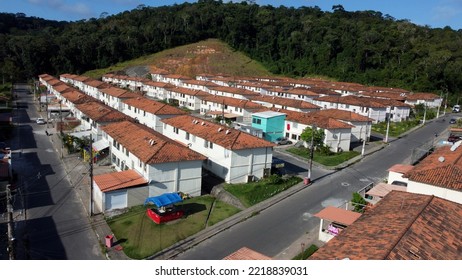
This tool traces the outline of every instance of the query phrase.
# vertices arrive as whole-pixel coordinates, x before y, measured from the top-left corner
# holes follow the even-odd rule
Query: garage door
[[[122,190],[120,191],[116,191],[110,192],[105,194],[106,202],[106,210],[111,210],[116,209],[123,208],[127,207],[127,192],[126,190]]]

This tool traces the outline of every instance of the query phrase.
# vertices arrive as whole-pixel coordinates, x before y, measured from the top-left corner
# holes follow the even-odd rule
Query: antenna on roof
[[[226,130],[225,133],[225,134],[229,134],[230,132],[230,130]]]
[[[224,129],[221,127],[220,127],[218,128],[218,132],[220,132]]]
[[[205,123],[203,120],[201,124],[202,125],[203,125],[204,127]]]

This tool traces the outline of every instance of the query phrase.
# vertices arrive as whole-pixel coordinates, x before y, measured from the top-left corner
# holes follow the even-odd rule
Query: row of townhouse
[[[81,126],[89,129],[88,132],[93,134],[96,141],[93,145],[93,150],[99,145],[101,149],[110,148],[109,157],[118,172],[94,176],[95,187],[93,191],[94,197],[94,213],[142,204],[147,197],[161,194],[167,192],[182,192],[194,195],[201,195],[202,167],[206,157],[192,150],[186,146],[182,145],[147,127],[138,123],[128,116],[110,107],[75,88],[74,91],[62,93],[58,96],[73,109],[73,114],[82,122]],[[97,145],[99,141],[107,144]]]
[[[98,198],[98,208],[102,211],[128,206],[141,201],[134,198],[141,191],[150,195],[155,195],[155,190],[164,190],[164,192],[180,191],[195,195],[200,194],[200,185],[194,184],[194,190],[186,189],[182,187],[173,187],[162,181],[169,188],[161,187],[156,189],[152,185],[156,182],[152,172],[145,171],[150,168],[140,157],[132,158],[137,154],[131,152],[136,146],[127,148],[128,142],[122,141],[122,136],[107,130],[107,126],[114,128],[122,125],[126,128],[119,131],[135,135],[128,129],[133,126],[152,129],[151,133],[168,135],[168,130],[179,132],[179,127],[175,128],[171,125],[167,125],[164,121],[187,114],[184,111],[157,101],[138,95],[124,99],[119,99],[117,104],[112,106],[121,110],[120,112],[100,102],[105,99],[103,93],[110,91],[111,87],[105,87],[94,96],[99,96],[101,100],[97,101],[91,96],[75,90],[61,96],[68,105],[73,101],[83,103],[70,105],[74,110],[74,115],[78,118],[83,119],[84,126],[89,127],[98,141],[105,140],[109,146],[111,161],[121,172],[128,172],[127,168],[137,171],[142,176],[133,182],[147,182],[137,186],[139,190],[130,192],[133,186],[128,182],[113,185],[101,182],[97,177],[94,182],[105,186],[94,189]],[[202,128],[208,128],[206,134],[195,135],[193,131],[188,132],[193,142],[183,145],[179,145],[180,148],[198,153],[203,152],[200,167],[214,172],[228,182],[246,182],[251,178],[261,178],[269,174],[272,160],[272,151],[274,144],[225,126],[213,130],[209,129],[216,124],[208,122],[201,123]],[[121,180],[122,176],[115,174],[111,176],[106,174],[102,180]],[[232,146],[226,146],[220,137],[232,139]],[[92,83],[92,80],[87,80],[80,86],[85,90],[91,90],[86,83]],[[149,144],[155,146],[158,142],[153,135],[150,139]],[[180,180],[186,180],[181,170],[177,170]],[[170,142],[180,142],[172,133]],[[104,117],[112,116],[114,121],[110,124]],[[141,139],[130,138],[135,146]],[[196,168],[194,172],[201,179],[201,172]],[[132,178],[135,173],[128,173],[128,177]],[[207,149],[203,151],[204,143],[208,145]],[[73,83],[67,74],[68,83]],[[265,149],[261,149],[261,145],[265,145]],[[151,190],[146,192],[146,188]]]
[[[262,131],[253,134],[262,137],[269,141],[274,141],[279,137],[287,137],[298,141],[303,130],[296,127],[305,128],[312,125],[305,123],[298,124],[296,120],[307,121],[303,118],[293,119],[289,119],[279,124],[280,128],[276,129],[263,128],[259,125],[252,121],[255,114],[266,110],[280,109],[303,113],[319,111],[320,107],[309,102],[298,99],[255,94],[245,96],[239,93],[248,92],[241,89],[237,89],[228,87],[211,87],[211,94],[206,93],[196,96],[196,100],[200,101],[199,112],[203,115],[214,117],[222,117],[239,122],[238,126],[247,132],[247,127],[254,127],[251,129]],[[370,131],[370,124],[367,117],[362,117],[362,122],[350,130],[354,133],[349,137],[340,137],[341,141],[336,137],[339,133],[334,130],[338,128],[334,124],[322,126],[326,136],[325,143],[331,147],[332,151],[349,150],[350,144],[345,142],[349,139],[352,143],[365,139],[369,139]],[[182,103],[183,96],[167,93],[168,98],[174,97]],[[340,110],[337,115],[359,115],[352,112],[348,113]],[[106,77],[107,82],[112,82],[114,77],[109,73]],[[127,76],[118,76],[118,81],[132,78]],[[193,96],[192,90],[184,89],[186,95]],[[273,126],[277,124],[266,120],[262,117],[264,125],[270,122]],[[166,96],[162,96],[156,95],[157,98],[166,98]],[[131,115],[134,117],[141,119],[142,116]],[[166,92],[170,92],[174,88],[170,87]],[[369,127],[367,134],[364,127]]]
[[[358,96],[348,95],[346,96],[326,96],[320,97],[314,100],[314,103],[324,109],[340,109],[354,112],[373,119],[375,123],[386,121],[390,117],[390,121],[397,122],[409,119],[411,110],[411,106],[401,102],[389,99],[374,98]]]
[[[370,208],[366,208],[365,214],[352,213],[343,209],[333,208],[327,208],[314,215],[321,219],[319,238],[328,242],[309,258],[312,259],[373,259],[382,260],[386,259],[431,260],[458,259],[462,258],[461,246],[462,234],[460,230],[460,223],[462,219],[462,184],[460,180],[460,176],[462,169],[462,151],[460,143],[442,146],[415,165],[397,164],[389,168],[388,184],[381,183],[366,192],[366,200],[374,205]],[[341,232],[327,229],[323,230],[326,221],[330,221],[329,227],[339,226],[342,222],[345,226]],[[406,182],[406,186],[393,185],[394,181]],[[344,217],[355,217],[349,220]]]

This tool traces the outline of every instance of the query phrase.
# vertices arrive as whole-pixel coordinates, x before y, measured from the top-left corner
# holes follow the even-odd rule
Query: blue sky
[[[281,5],[294,7],[307,6],[317,6],[326,11],[331,11],[332,6],[339,4],[343,6],[347,11],[370,10],[379,11],[384,14],[388,14],[397,19],[407,19],[416,24],[421,25],[428,25],[434,28],[449,26],[454,29],[462,29],[462,0],[255,0],[258,5],[271,5],[277,7]],[[29,16],[34,16],[54,20],[60,20],[73,21],[95,17],[96,19],[104,12],[111,14],[115,14],[136,8],[139,5],[143,4],[147,6],[160,6],[186,2],[196,2],[193,0],[184,1],[180,0],[156,0],[152,1],[134,0],[0,0],[0,12],[4,12],[13,13],[22,12]]]

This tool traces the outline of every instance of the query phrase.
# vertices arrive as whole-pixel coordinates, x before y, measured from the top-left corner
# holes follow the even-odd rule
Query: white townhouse
[[[55,79],[56,79],[55,77],[45,73],[43,74],[42,74],[38,76],[39,80],[39,81],[42,85],[46,86],[48,85],[48,81]]]
[[[85,92],[85,83],[88,82],[92,81],[93,79],[89,77],[83,76],[75,76],[72,81],[70,77],[68,77],[68,78],[73,86],[79,88],[80,90]]]
[[[186,108],[193,111],[199,111],[200,107],[201,97],[210,95],[210,94],[201,90],[193,90],[181,87],[175,87],[173,88],[169,88],[167,92],[167,101],[170,102],[174,101],[178,106]]]
[[[325,130],[324,131],[325,137],[323,141],[324,144],[329,147],[332,152],[349,151],[351,142],[351,131],[353,126],[349,124],[330,117],[318,115],[317,112],[308,113],[304,113],[278,109],[277,112],[284,113],[286,114],[284,133],[287,138],[297,141],[301,139],[301,135],[307,127]]]
[[[145,81],[143,85],[142,92],[144,92],[146,96],[161,100],[167,99],[168,93],[170,89],[176,87],[171,84],[162,82],[149,81]]]
[[[122,111],[123,109],[124,103],[123,105],[123,100],[131,98],[135,98],[141,96],[140,94],[123,89],[112,86],[111,87],[105,88],[99,90],[99,97],[98,99],[105,104],[117,110]]]
[[[236,88],[240,88],[252,91],[261,94],[263,90],[263,88],[267,88],[268,86],[267,84],[263,84],[259,82],[238,82],[234,85]]]
[[[200,114],[215,117],[221,116],[227,119],[234,119],[240,122],[251,123],[253,113],[262,110],[264,107],[261,105],[256,103],[249,100],[240,99],[222,96],[208,94],[207,96],[201,96]]]
[[[73,114],[76,112],[75,106],[79,104],[81,104],[91,102],[98,102],[98,100],[76,89],[73,89],[75,90],[63,92],[60,96],[61,100],[63,100],[63,105],[67,106]]]
[[[252,101],[268,108],[284,109],[292,111],[303,112],[309,112],[316,111],[320,110],[320,107],[309,102],[303,101],[304,100],[293,99],[278,97],[264,95],[252,97]]]
[[[175,86],[180,87],[182,86],[183,80],[189,80],[192,78],[183,75],[175,74],[169,74],[165,75],[160,75],[160,79],[158,80],[157,81],[171,84]]]
[[[228,183],[244,183],[265,177],[270,175],[270,171],[274,144],[267,141],[244,132],[221,125],[196,118],[190,115],[185,115],[162,120],[165,125],[164,127],[163,134],[172,139],[188,146],[190,149],[202,154],[208,158],[203,167],[223,179]]]
[[[190,79],[188,80],[183,80],[182,83],[182,87],[192,90],[195,90],[208,91],[208,87],[213,86],[218,86],[218,85],[212,82],[205,81],[199,80]]]
[[[65,74],[61,74],[60,76],[60,80],[68,84],[73,85],[75,78],[79,75],[72,74],[68,74],[69,73]]]
[[[443,98],[435,94],[431,93],[412,93],[407,95],[406,94],[406,99],[405,103],[414,106],[418,104],[423,104],[426,106],[430,108],[439,108],[442,104]]]
[[[182,145],[143,125],[128,121],[107,124],[103,128],[103,139],[109,144],[111,161],[119,173],[113,173],[117,178],[111,182],[104,177],[95,176],[94,198],[96,207],[101,211],[105,211],[143,204],[146,198],[160,195],[165,193],[180,192],[194,196],[200,196],[202,184],[202,165],[206,157]]]
[[[88,95],[97,99],[101,99],[100,92],[101,90],[106,88],[113,87],[109,84],[98,80],[89,80],[88,82],[87,80],[83,86],[83,90],[82,91],[86,93]]]
[[[327,110],[322,110],[311,113],[310,114],[328,117],[344,122],[352,126],[351,131],[351,142],[360,142],[364,140],[364,138],[367,142],[370,138],[372,126],[373,119],[369,118],[353,112],[344,110],[334,109],[325,109]]]
[[[258,96],[261,94],[252,91],[240,88],[221,86],[217,86],[219,87],[210,87],[208,88],[208,92],[213,95],[217,95],[229,97],[242,99],[246,99],[250,100],[254,96]]]
[[[373,119],[375,123],[386,121],[388,116],[391,116],[390,121],[397,122],[409,119],[411,107],[407,104],[398,101],[380,98],[374,98],[348,95],[350,96],[325,96],[317,98],[313,102],[324,109],[338,109],[350,111]]]
[[[74,111],[75,109],[74,116],[82,122],[81,126],[86,128],[90,128],[94,140],[97,141],[102,138],[102,133],[101,128],[102,126],[112,122],[118,122],[129,119],[128,116],[100,102],[87,102],[80,104],[75,104]]]
[[[173,106],[144,97],[138,97],[134,98],[126,99],[123,102],[124,106],[122,112],[136,120],[140,123],[162,134],[163,126],[162,119],[169,118],[174,116],[183,115],[187,114],[187,112]]]
[[[50,93],[55,95],[56,97],[60,98],[61,94],[65,92],[76,90],[72,87],[71,87],[64,83],[61,83],[51,87],[50,92]]]

